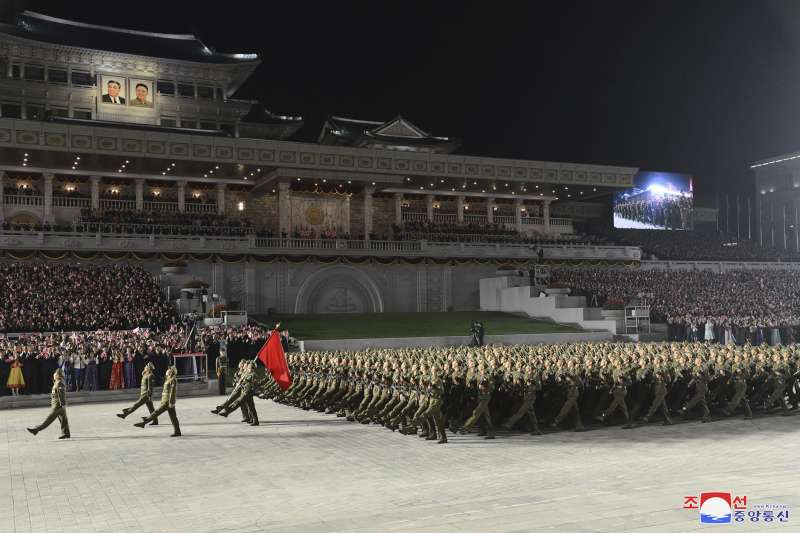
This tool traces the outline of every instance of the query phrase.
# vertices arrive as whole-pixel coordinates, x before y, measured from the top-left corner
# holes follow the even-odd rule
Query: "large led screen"
[[[614,198],[614,227],[627,229],[680,230],[692,229],[693,187],[691,175],[662,172],[639,172],[634,178],[634,187],[616,194]]]

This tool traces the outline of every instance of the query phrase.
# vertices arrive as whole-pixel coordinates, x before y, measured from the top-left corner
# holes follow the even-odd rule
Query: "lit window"
[[[243,202],[238,202],[237,207],[238,211],[243,211],[245,208],[245,203]]]

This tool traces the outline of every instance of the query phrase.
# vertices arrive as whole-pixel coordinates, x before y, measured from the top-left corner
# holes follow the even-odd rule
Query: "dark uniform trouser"
[[[252,423],[258,423],[258,418],[254,403],[253,396],[252,394],[241,394],[227,409],[228,413],[235,411],[238,407],[242,409],[243,420],[246,420]]]
[[[226,401],[220,406],[220,410],[231,412],[238,408],[241,401],[242,394],[241,389],[230,395]],[[243,421],[249,421],[250,419],[248,414],[246,404],[242,408]]]
[[[480,422],[481,427],[488,435],[493,436],[494,434],[494,426],[493,426],[489,409],[490,398],[483,398],[479,397],[478,403],[469,419],[464,424],[463,431],[468,431],[476,422]]]
[[[666,422],[670,422],[668,407],[666,403],[667,389],[663,384],[656,384],[654,392],[655,396],[647,413],[644,418],[648,420],[653,416],[658,409],[660,407]]]
[[[421,417],[423,420],[428,419],[432,419],[432,420],[441,440],[446,440],[444,418],[441,411],[442,405],[441,399],[434,399],[430,400],[426,409],[422,412]],[[430,436],[433,432],[431,430],[429,434]]]
[[[225,372],[222,372],[218,377],[218,391],[220,395],[225,395],[226,391],[226,376]]]
[[[70,433],[66,411],[65,407],[54,407],[43,422],[38,427],[34,428],[37,433],[45,429],[58,417],[61,427],[62,435],[70,435]]]
[[[725,414],[729,416],[735,411],[740,404],[743,404],[745,412],[745,416],[749,418],[752,417],[752,413],[749,401],[746,397],[747,384],[743,381],[737,381],[735,384],[735,390],[733,396],[726,406],[725,409]]]
[[[578,405],[578,395],[572,396],[568,395],[564,405],[554,420],[553,424],[557,425],[567,416],[571,413],[574,408],[576,421],[575,428],[583,428],[582,421]]]
[[[518,409],[503,425],[506,429],[511,429],[522,417],[527,415],[532,425],[533,431],[535,432],[539,431],[538,420],[535,414],[534,407],[536,396],[535,394],[533,395],[524,395],[521,405]]]
[[[149,397],[144,396],[140,396],[138,400],[129,408],[123,409],[123,414],[125,418],[130,414],[134,412],[143,405],[146,405],[150,414],[152,414],[155,410],[154,405]],[[157,417],[153,421],[154,426],[158,424]]]
[[[628,409],[626,404],[625,399],[626,394],[622,392],[616,392],[616,389],[612,401],[608,408],[602,413],[603,418],[606,418],[612,415],[618,408],[622,411],[627,423],[630,419]]]
[[[162,403],[156,410],[143,420],[145,424],[149,423],[157,419],[158,416],[162,414],[166,411],[168,414],[173,426],[174,433],[180,434],[180,429],[178,420],[176,415],[176,411],[174,407],[170,407],[169,404]]]
[[[706,397],[707,387],[700,388],[696,388],[695,393],[682,410],[686,413],[690,412],[693,408],[699,404],[703,411],[703,418],[705,419],[710,416],[710,411],[707,404]]]
[[[790,410],[786,397],[785,390],[786,392],[786,385],[783,381],[777,385],[775,389],[772,393],[768,398],[767,403],[768,408],[772,408],[775,403],[779,402],[784,412],[789,412]]]

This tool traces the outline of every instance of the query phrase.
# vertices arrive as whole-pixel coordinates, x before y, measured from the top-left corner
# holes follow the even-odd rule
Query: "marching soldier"
[[[172,423],[174,431],[171,437],[180,437],[181,433],[175,409],[177,389],[177,370],[175,366],[172,366],[167,370],[162,392],[161,403],[157,409],[147,417],[143,417],[143,421],[133,424],[137,427],[144,428],[146,424],[150,423],[156,419],[158,415],[163,414],[166,410]]]
[[[574,411],[575,419],[574,431],[582,431],[585,429],[582,422],[578,402],[580,395],[580,391],[581,381],[572,372],[571,366],[568,370],[571,371],[564,376],[564,381],[567,388],[567,396],[566,401],[557,415],[550,425],[550,428],[557,429],[562,420]]]
[[[63,370],[59,368],[54,372],[53,377],[54,381],[51,392],[51,411],[42,423],[34,428],[27,428],[28,431],[35,436],[41,431],[46,428],[58,417],[61,427],[61,435],[58,439],[69,439],[71,435],[68,422],[66,410],[66,390]]]
[[[151,414],[155,411],[152,399],[152,386],[154,366],[152,362],[148,362],[143,370],[140,388],[140,395],[138,399],[131,407],[123,409],[122,413],[117,414],[118,418],[124,419],[130,414],[136,411],[141,405],[146,405],[150,414]],[[158,425],[158,421],[155,417],[151,425]]]
[[[226,417],[236,409],[241,407],[243,411],[247,411],[250,426],[258,426],[259,422],[253,399],[256,378],[255,369],[255,362],[251,361],[245,365],[245,370],[241,380],[242,385],[240,394],[236,400],[218,413],[221,416]]]
[[[621,411],[625,419],[625,423],[622,429],[628,429],[632,428],[629,412],[625,400],[627,393],[628,382],[625,376],[621,371],[617,371],[615,377],[612,378],[612,387],[611,392],[613,399],[608,408],[595,418],[602,423],[608,418],[614,414],[617,409]]]
[[[218,389],[219,395],[225,395],[226,391],[226,380],[228,360],[227,357],[227,351],[225,347],[220,346],[220,350],[219,355],[216,360],[216,373],[218,381]]]

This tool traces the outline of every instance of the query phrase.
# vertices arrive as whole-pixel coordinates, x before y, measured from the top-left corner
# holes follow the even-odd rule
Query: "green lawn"
[[[526,334],[572,332],[580,331],[578,329],[501,312],[476,312],[407,313],[345,314],[287,315],[253,315],[254,319],[271,326],[277,322],[281,323],[281,329],[288,329],[291,336],[300,340],[315,340],[412,337],[456,336],[469,336],[471,322],[478,319],[484,324],[486,335],[509,334]]]

